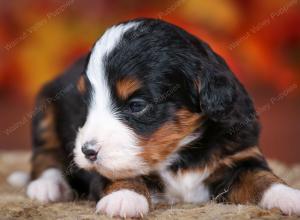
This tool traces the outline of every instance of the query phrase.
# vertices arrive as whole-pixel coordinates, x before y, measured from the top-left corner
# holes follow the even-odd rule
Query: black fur
[[[180,28],[160,20],[150,19],[141,19],[142,24],[135,30],[126,32],[118,46],[105,58],[106,77],[113,92],[116,81],[128,74],[142,81],[143,87],[132,97],[139,96],[146,100],[151,107],[147,113],[141,116],[132,116],[129,112],[129,107],[126,101],[118,99],[117,95],[113,94],[115,106],[121,113],[121,119],[139,135],[150,135],[167,121],[176,120],[174,114],[183,107],[203,115],[205,119],[199,130],[203,133],[201,137],[179,152],[180,158],[168,167],[175,172],[181,168],[189,168],[203,166],[209,162],[214,154],[219,153],[224,157],[258,144],[259,133],[260,127],[252,101],[244,88],[239,82],[221,57],[214,53],[208,45]],[[70,85],[74,85],[66,94],[53,102],[57,108],[57,131],[62,142],[63,155],[66,155],[65,169],[73,167],[70,172],[65,172],[72,186],[82,193],[88,194],[88,191],[95,191],[90,187],[108,181],[94,173],[89,173],[79,169],[75,165],[70,167],[77,130],[84,124],[89,106],[89,98],[92,91],[86,78],[87,91],[81,95],[76,88],[76,84],[81,74],[85,75],[85,70],[89,57],[85,56],[80,60],[64,74],[44,88],[40,97],[45,98],[53,97],[63,89]],[[210,184],[210,189],[213,195],[219,194],[232,182],[242,169],[269,169],[263,158],[260,159],[242,163],[233,168],[224,170],[224,174],[221,178]],[[35,151],[40,150],[35,146],[40,146],[35,125],[39,120],[39,113],[33,119],[33,139]],[[199,89],[194,83],[199,82]]]

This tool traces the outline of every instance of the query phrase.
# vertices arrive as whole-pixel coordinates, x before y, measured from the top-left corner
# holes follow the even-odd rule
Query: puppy
[[[153,205],[159,202],[172,203],[205,203],[212,199],[218,202],[242,204],[252,203],[267,209],[278,208],[285,214],[300,214],[300,191],[289,187],[279,178],[273,174],[259,148],[260,125],[251,99],[243,87],[220,56],[213,52],[207,44],[178,27],[160,20],[150,19],[138,19],[116,25],[108,29],[95,44],[90,53],[78,61],[67,71],[52,82],[48,83],[39,94],[33,119],[33,148],[31,181],[27,189],[27,196],[45,203],[71,200],[75,192],[80,198],[88,197],[97,201],[96,211],[110,216],[123,217],[141,217],[147,214]]]

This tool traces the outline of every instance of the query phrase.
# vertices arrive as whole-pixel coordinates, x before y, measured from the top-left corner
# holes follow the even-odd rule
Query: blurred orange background
[[[78,58],[89,50],[93,44],[109,26],[118,22],[138,17],[160,18],[178,25],[208,42],[217,52],[223,56],[253,97],[255,103],[263,125],[261,144],[264,153],[269,157],[289,163],[300,162],[300,21],[300,4],[298,0],[218,0],[214,1],[208,0],[154,0],[150,1],[132,0],[89,0],[85,1],[73,0],[47,0],[43,1],[25,0],[17,1],[0,1],[0,149],[30,149],[30,116],[33,106],[35,94],[44,83],[57,75]]]

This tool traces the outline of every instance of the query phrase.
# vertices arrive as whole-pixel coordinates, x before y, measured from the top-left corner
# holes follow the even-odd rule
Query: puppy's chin
[[[99,173],[101,175],[111,180],[123,179],[128,178],[132,178],[143,175],[146,175],[150,173],[151,169],[146,167],[126,168],[127,167],[116,169],[112,169],[112,167],[107,167],[100,164],[96,162],[92,163],[87,161],[87,164],[89,164],[84,166],[84,167],[81,166],[79,167],[88,171],[95,171]]]
[[[96,171],[107,178],[111,180],[124,179],[129,178],[133,178],[141,175],[145,175],[149,173],[150,172],[146,169],[141,170],[129,169],[124,169],[114,170],[101,166],[97,165],[99,166],[94,166],[94,170]]]
[[[117,159],[117,158],[109,160],[102,160],[99,157],[96,161],[92,162],[86,159],[83,155],[84,154],[78,153],[80,154],[75,154],[74,160],[78,167],[88,171],[95,171],[109,179],[114,180],[118,179],[131,178],[142,175],[146,175],[151,172],[151,168],[140,160],[141,159],[136,158],[136,160],[128,161],[121,160],[121,158]]]

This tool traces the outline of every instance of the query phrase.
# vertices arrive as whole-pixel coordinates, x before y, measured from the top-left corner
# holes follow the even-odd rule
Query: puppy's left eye
[[[132,100],[129,104],[130,111],[133,113],[137,113],[141,112],[147,108],[148,104],[146,101],[142,100]]]

